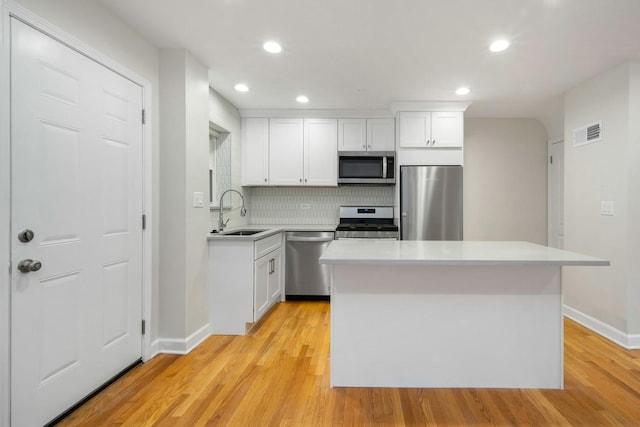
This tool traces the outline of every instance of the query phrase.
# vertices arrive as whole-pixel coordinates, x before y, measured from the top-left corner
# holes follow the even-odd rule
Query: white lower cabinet
[[[280,247],[256,260],[254,264],[254,321],[259,320],[276,302],[280,300],[282,284],[281,266],[282,258],[282,248]]]
[[[222,239],[209,241],[210,322],[212,334],[231,335],[245,335],[248,329],[264,315],[273,305],[281,300],[283,285],[283,232],[254,241],[248,240]]]

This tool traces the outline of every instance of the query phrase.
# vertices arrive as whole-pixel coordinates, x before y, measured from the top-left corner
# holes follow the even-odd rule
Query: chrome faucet
[[[219,205],[219,212],[218,227],[218,231],[221,232],[227,224],[229,220],[223,221],[223,199],[225,195],[229,192],[235,192],[241,197],[242,201],[242,206],[240,210],[240,214],[243,218],[246,214],[246,210],[244,196],[239,191],[232,189],[228,189],[221,194]]]

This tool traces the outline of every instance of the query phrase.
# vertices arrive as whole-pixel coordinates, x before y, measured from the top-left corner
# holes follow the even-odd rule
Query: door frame
[[[555,214],[554,209],[557,209],[558,207],[552,200],[552,188],[554,184],[553,179],[551,172],[551,168],[550,159],[551,154],[553,145],[559,143],[564,143],[565,139],[564,136],[559,137],[548,140],[547,153],[547,225],[547,245],[550,244],[554,236],[552,236],[553,230],[553,219]]]
[[[10,380],[11,328],[10,324],[11,294],[10,252],[11,248],[11,200],[10,196],[11,182],[10,116],[11,112],[10,89],[10,19],[16,18],[57,40],[87,57],[99,63],[142,87],[143,98],[142,104],[146,114],[142,140],[143,146],[143,212],[146,216],[146,228],[143,232],[142,277],[142,316],[148,326],[153,325],[152,312],[152,232],[153,228],[152,199],[152,89],[151,83],[126,67],[111,59],[75,37],[48,22],[11,0],[0,0],[0,362],[0,427],[8,427],[10,423],[10,399],[11,393]],[[142,360],[146,361],[153,357],[151,335],[151,327],[148,327],[141,344]]]

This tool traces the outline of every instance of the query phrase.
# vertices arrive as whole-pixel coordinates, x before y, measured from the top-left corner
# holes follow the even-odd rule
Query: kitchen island
[[[525,242],[339,240],[331,243],[318,262],[332,266],[331,315],[331,385],[341,387],[532,388],[563,389],[563,330],[561,268],[565,266],[608,266],[609,261]]]

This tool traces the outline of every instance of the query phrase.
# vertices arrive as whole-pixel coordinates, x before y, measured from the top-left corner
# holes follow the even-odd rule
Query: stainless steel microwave
[[[344,151],[338,153],[338,184],[360,184],[383,185],[395,184],[395,152],[391,151]]]

